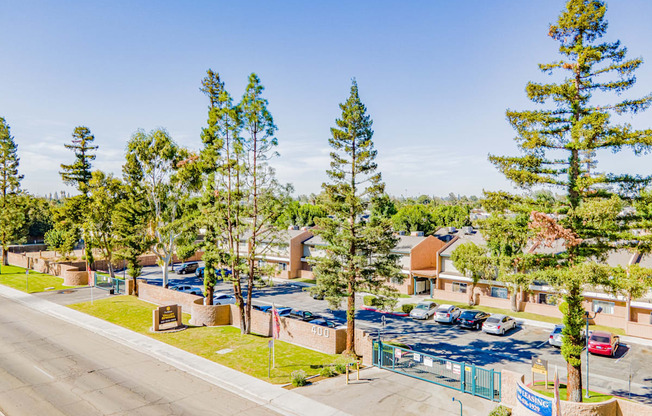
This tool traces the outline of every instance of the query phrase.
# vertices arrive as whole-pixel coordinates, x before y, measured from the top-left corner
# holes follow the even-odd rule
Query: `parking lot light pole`
[[[454,402],[457,401],[459,403],[460,407],[460,416],[463,416],[463,406],[461,401],[456,399],[455,397],[452,397],[452,401]]]
[[[591,318],[589,311],[585,311],[586,330],[585,334],[586,350],[586,383],[585,398],[590,398],[589,387],[589,328],[589,320],[595,318],[598,314],[602,312],[602,307],[598,307],[598,308],[595,312]]]

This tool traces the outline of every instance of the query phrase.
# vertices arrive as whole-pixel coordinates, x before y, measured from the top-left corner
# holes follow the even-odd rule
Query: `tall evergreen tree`
[[[0,117],[0,234],[0,243],[2,246],[2,259],[4,265],[8,265],[7,253],[8,245],[12,242],[20,239],[25,217],[19,196],[20,192],[20,182],[23,176],[18,173],[19,159],[17,153],[17,146],[10,132],[10,128],[4,118]]]
[[[245,319],[244,332],[249,334],[252,303],[252,294],[255,288],[255,282],[261,279],[263,271],[259,266],[259,259],[264,258],[274,234],[274,221],[279,215],[282,207],[279,198],[281,189],[275,178],[274,171],[268,164],[269,159],[277,154],[274,150],[278,143],[275,133],[277,128],[268,109],[268,101],[262,95],[264,88],[256,74],[252,73],[249,77],[248,84],[242,99],[239,105],[244,135],[243,143],[246,154],[246,189],[249,231],[247,263],[247,298],[245,306]],[[262,243],[266,240],[267,244]]]
[[[70,150],[74,153],[75,159],[73,163],[68,165],[61,163],[61,168],[60,175],[64,183],[75,186],[80,192],[79,196],[69,198],[65,203],[68,207],[69,213],[73,215],[72,221],[72,225],[81,228],[84,241],[85,257],[89,264],[93,263],[92,246],[90,243],[91,238],[86,226],[87,225],[89,200],[88,196],[89,190],[89,183],[92,177],[92,162],[96,157],[95,152],[99,146],[93,145],[95,138],[91,133],[90,129],[84,126],[78,126],[73,131],[71,144],[64,144],[65,148]]]
[[[326,171],[330,182],[322,185],[326,195],[326,208],[331,218],[316,219],[319,228],[314,231],[323,238],[326,244],[326,256],[311,258],[314,273],[317,279],[316,291],[321,292],[333,307],[338,307],[343,299],[347,299],[347,330],[346,353],[355,355],[355,296],[360,290],[382,295],[381,299],[393,303],[398,292],[388,283],[391,278],[402,279],[396,255],[390,253],[398,240],[393,236],[390,220],[374,216],[368,221],[362,217],[365,212],[377,198],[381,198],[385,188],[375,161],[377,153],[373,144],[372,120],[359,96],[357,83],[353,80],[349,98],[340,107],[342,114],[336,121],[336,127],[332,128],[329,143],[332,148],[330,169]]]
[[[517,140],[523,156],[490,156],[490,160],[511,180],[520,187],[527,188],[538,185],[548,185],[562,189],[567,198],[561,212],[561,230],[580,243],[568,245],[563,264],[566,268],[545,271],[563,291],[567,307],[562,352],[568,367],[568,396],[570,401],[582,401],[581,356],[582,347],[581,330],[583,325],[582,288],[586,281],[599,281],[603,273],[598,267],[579,266],[586,259],[604,256],[606,252],[615,248],[615,241],[635,241],[627,232],[626,217],[615,221],[613,195],[626,201],[632,199],[641,188],[649,184],[652,178],[627,174],[601,173],[596,170],[599,156],[605,151],[618,152],[628,148],[637,155],[650,151],[652,144],[652,130],[635,130],[628,124],[617,124],[612,119],[613,114],[635,114],[648,108],[652,100],[651,94],[639,99],[625,99],[613,104],[604,105],[605,93],[620,93],[632,87],[636,80],[634,72],[642,63],[642,58],[626,59],[626,49],[617,41],[611,43],[599,41],[606,34],[605,5],[602,0],[569,0],[557,23],[549,27],[549,36],[559,42],[560,61],[538,65],[542,71],[549,74],[559,71],[565,74],[564,82],[542,84],[530,82],[526,89],[529,98],[536,104],[551,104],[547,109],[523,111],[507,110],[507,118],[517,132]],[[600,104],[594,102],[593,95],[600,92]],[[591,276],[576,276],[578,272],[595,273]]]

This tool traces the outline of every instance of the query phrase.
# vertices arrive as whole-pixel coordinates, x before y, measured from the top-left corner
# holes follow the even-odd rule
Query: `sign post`
[[[542,359],[538,357],[532,357],[532,369],[531,367],[532,375],[532,384],[534,387],[535,383],[534,374],[537,373],[544,374],[545,378],[545,388],[548,389],[548,361]]]
[[[268,342],[268,378],[272,379],[271,378],[272,356],[272,351],[274,344],[274,339],[273,339]]]
[[[29,292],[28,288],[29,276],[29,269],[27,268],[25,272],[26,274],[26,292]]]

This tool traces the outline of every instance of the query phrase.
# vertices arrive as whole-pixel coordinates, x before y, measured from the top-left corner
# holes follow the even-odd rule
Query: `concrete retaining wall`
[[[191,309],[191,317],[190,324],[197,326],[214,326],[229,325],[231,312],[229,305],[204,305],[204,298],[199,298],[194,300]]]
[[[187,313],[192,311],[192,307],[195,301],[198,300],[204,301],[202,297],[172,290],[164,288],[160,286],[152,285],[142,282],[138,282],[138,297],[143,300],[160,305],[166,305],[177,304],[182,306],[183,310]]]

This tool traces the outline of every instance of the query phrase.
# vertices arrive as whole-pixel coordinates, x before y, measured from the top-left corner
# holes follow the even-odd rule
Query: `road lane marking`
[[[34,368],[51,379],[55,380],[55,377],[51,375],[42,369],[34,365]]]
[[[543,341],[542,343],[536,346],[536,348],[540,348],[541,347],[547,343],[549,342],[547,341]]]

